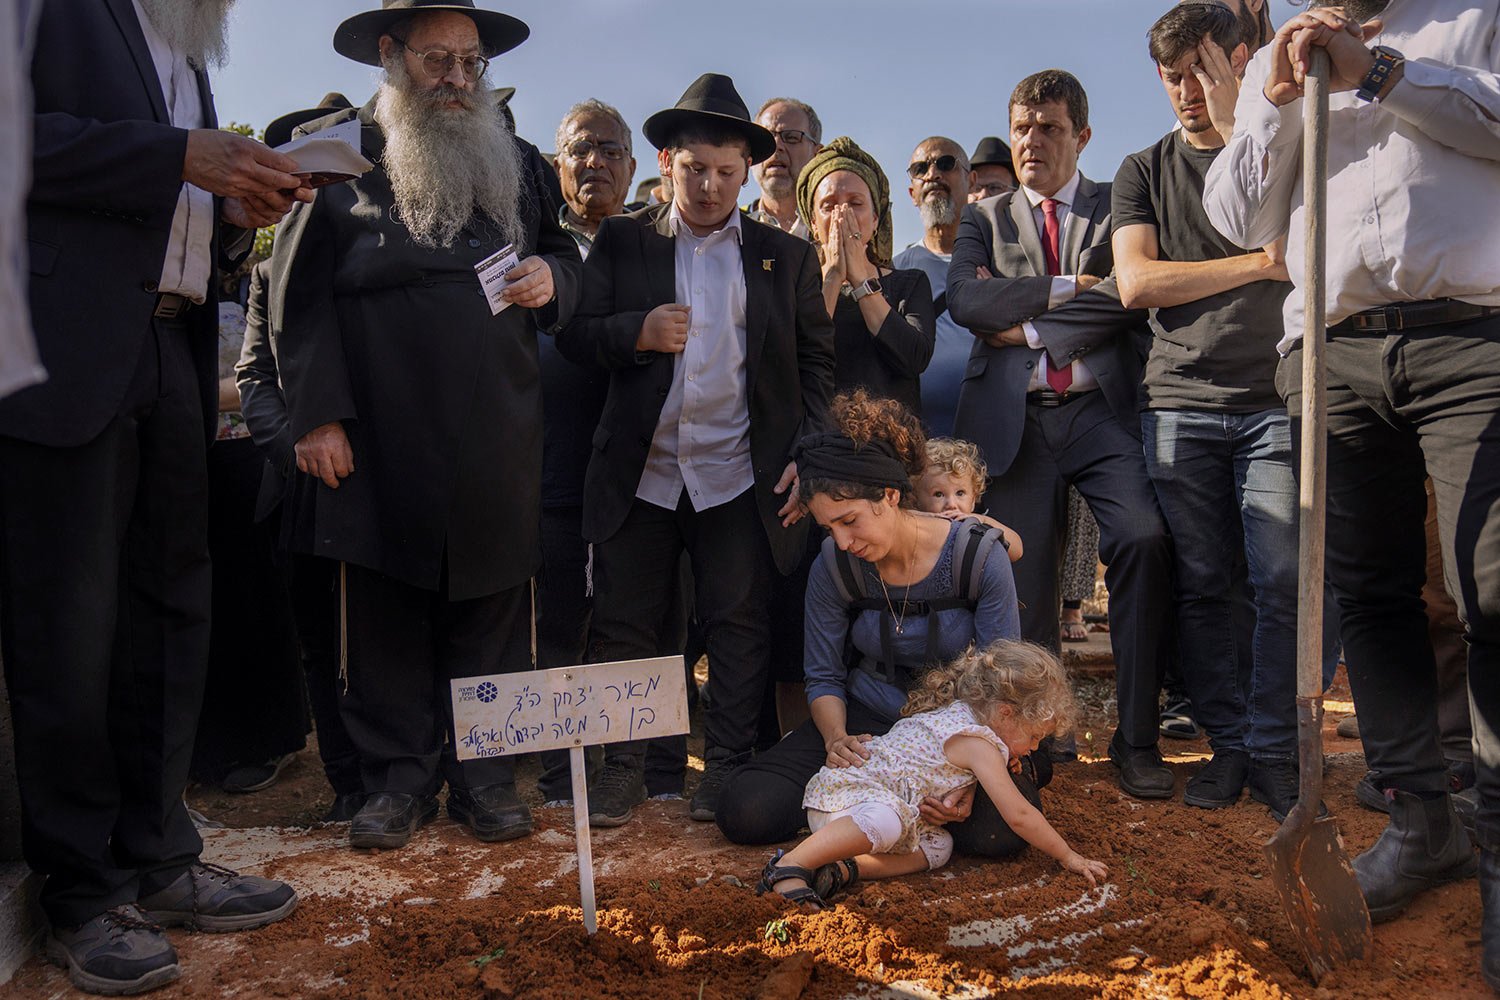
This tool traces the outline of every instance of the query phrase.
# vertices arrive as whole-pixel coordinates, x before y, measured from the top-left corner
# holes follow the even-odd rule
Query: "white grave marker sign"
[[[581,895],[585,927],[590,935],[596,931],[592,859],[583,750],[584,746],[683,734],[689,730],[683,657],[674,656],[457,679],[451,681],[456,756],[462,761],[559,749],[570,750]]]

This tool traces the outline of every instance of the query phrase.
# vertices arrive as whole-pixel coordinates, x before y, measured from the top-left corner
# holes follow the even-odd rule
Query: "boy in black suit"
[[[735,201],[752,164],[772,154],[775,139],[755,123],[728,77],[705,73],[672,108],[648,118],[642,130],[659,151],[660,172],[673,179],[673,202],[603,221],[586,264],[580,308],[557,342],[566,355],[610,370],[610,385],[585,483],[584,534],[594,545],[595,602],[587,658],[597,663],[656,655],[655,629],[672,597],[680,552],[690,553],[710,664],[705,776],[690,806],[694,820],[712,821],[722,780],[744,760],[754,743],[769,667],[771,573],[793,570],[806,544],[790,456],[797,439],[826,422],[834,359],[831,324],[821,296],[820,266],[813,246],[741,215]],[[589,793],[592,824],[621,826],[644,796],[642,742],[609,744],[605,764]]]

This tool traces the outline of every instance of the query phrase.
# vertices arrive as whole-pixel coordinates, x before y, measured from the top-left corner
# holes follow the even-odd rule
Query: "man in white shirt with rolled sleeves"
[[[1331,59],[1328,250],[1328,573],[1343,615],[1342,635],[1368,763],[1390,805],[1391,824],[1354,865],[1374,920],[1392,919],[1425,887],[1474,876],[1475,858],[1448,796],[1436,722],[1436,677],[1423,611],[1425,474],[1433,479],[1447,580],[1466,624],[1477,771],[1479,870],[1484,909],[1483,970],[1488,984],[1500,991],[1500,529],[1500,197],[1500,1],[1361,0],[1292,17],[1248,68],[1238,103],[1233,138],[1208,175],[1204,203],[1210,219],[1229,239],[1249,248],[1286,236],[1289,271],[1295,283],[1304,275],[1304,193],[1302,187],[1302,78],[1308,51],[1322,46]],[[1301,290],[1287,297],[1282,351],[1291,370],[1304,320]]]

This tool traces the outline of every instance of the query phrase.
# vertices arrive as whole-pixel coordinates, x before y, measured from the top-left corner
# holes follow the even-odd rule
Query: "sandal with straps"
[[[823,899],[813,887],[816,874],[803,867],[791,865],[781,867],[777,864],[785,854],[784,850],[778,849],[764,867],[761,878],[756,887],[756,894],[775,893],[790,902],[808,905],[820,911],[824,904]],[[786,879],[799,879],[805,882],[804,886],[781,891],[774,889],[775,884]]]
[[[813,877],[809,882],[821,899],[826,901],[858,884],[860,880],[859,866],[853,857],[820,865],[813,873]]]

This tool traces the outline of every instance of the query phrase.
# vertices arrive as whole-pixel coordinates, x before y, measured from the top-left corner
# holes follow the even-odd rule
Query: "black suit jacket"
[[[33,184],[28,199],[30,302],[38,346],[49,380],[0,401],[0,433],[49,446],[76,446],[93,439],[116,414],[146,339],[179,192],[188,132],[172,126],[153,62],[131,0],[49,0],[41,8],[32,73],[34,96]],[[216,416],[216,282],[210,279],[207,304],[187,313],[194,330],[193,349],[202,393],[206,435],[211,436]],[[206,127],[217,126],[207,75],[197,74]]]
[[[674,372],[674,355],[652,352],[638,353],[634,347],[647,313],[658,306],[676,302],[675,240],[669,227],[670,205],[656,205],[630,215],[605,219],[585,263],[581,301],[571,323],[557,334],[559,350],[579,364],[597,364],[610,372],[610,384],[585,481],[584,534],[591,541],[607,540],[621,527],[632,505]],[[742,216],[742,255],[746,288],[746,370],[751,454],[757,504],[779,571],[790,573],[805,546],[805,519],[792,529],[783,529],[777,512],[787,499],[772,492],[801,435],[827,427],[834,368],[833,329],[821,292],[821,269],[812,244]]]
[[[1096,275],[1106,281],[1049,311],[1048,306],[1052,279],[1046,272],[1043,248],[1029,201],[1019,189],[965,208],[951,261],[947,288],[949,313],[957,323],[974,331],[998,331],[1029,321],[1034,324],[1051,364],[1064,365],[1084,356],[1114,414],[1138,439],[1141,359],[1137,334],[1147,321],[1148,312],[1123,308],[1111,274],[1113,266],[1110,186],[1081,178],[1059,248],[1062,273]],[[1025,423],[1025,394],[1042,351],[1022,346],[993,347],[977,336],[960,391],[954,435],[980,445],[991,476],[1003,475],[1016,457]],[[988,268],[996,277],[980,280],[975,274],[980,266]]]

